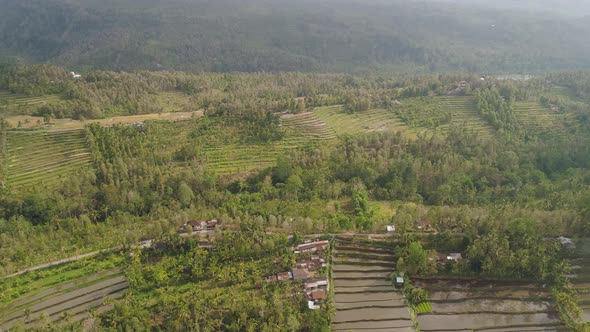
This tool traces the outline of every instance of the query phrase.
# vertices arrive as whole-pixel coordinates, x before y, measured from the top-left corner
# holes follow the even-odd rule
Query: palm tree
[[[24,311],[25,315],[25,323],[29,323],[28,322],[32,313],[32,310],[30,308],[26,308]]]
[[[61,314],[61,318],[65,324],[69,324],[72,317],[71,313],[69,311],[65,311]]]

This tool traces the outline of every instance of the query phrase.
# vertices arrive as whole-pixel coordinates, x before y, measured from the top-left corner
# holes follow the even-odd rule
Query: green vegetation
[[[113,254],[127,263],[124,270],[131,288],[122,302],[103,303],[90,294],[86,302],[111,311],[95,315],[97,329],[255,331],[261,330],[326,331],[332,321],[343,329],[354,329],[364,322],[370,310],[385,328],[412,326],[412,318],[403,299],[404,295],[422,326],[443,318],[448,324],[480,314],[487,323],[506,313],[501,304],[482,314],[492,299],[502,298],[476,285],[465,303],[441,300],[434,287],[423,281],[432,278],[506,283],[495,287],[522,292],[534,289],[541,305],[508,297],[508,304],[531,310],[542,326],[562,326],[557,309],[569,307],[574,294],[568,292],[567,261],[556,240],[557,236],[589,236],[590,129],[584,91],[585,76],[541,77],[525,81],[504,81],[467,75],[405,77],[353,76],[338,74],[189,74],[174,72],[89,72],[74,81],[62,68],[47,66],[4,67],[3,88],[33,95],[59,95],[59,103],[34,111],[48,120],[59,117],[107,118],[73,131],[16,129],[3,123],[0,142],[5,187],[0,196],[0,275],[7,275],[30,266],[100,249],[135,248]],[[287,269],[292,255],[289,247],[303,240],[303,233],[338,237],[333,272],[335,306],[327,305],[318,310],[309,310],[298,283],[267,283],[264,277]],[[71,272],[65,269],[34,280],[24,274],[8,281],[0,306],[119,266]],[[110,126],[108,116],[187,110],[203,110],[181,121],[150,120]],[[178,235],[185,223],[218,218],[224,228]],[[391,287],[391,276],[404,271],[410,283],[403,295]],[[347,233],[369,233],[370,241],[344,239]],[[389,301],[376,311],[361,302]],[[575,93],[575,100],[553,88],[557,84]],[[478,314],[465,308],[474,303],[484,307]],[[77,312],[66,318],[85,319],[87,312]],[[150,240],[143,250],[133,246],[143,240]],[[445,259],[449,253],[461,253],[461,259]],[[385,236],[386,226],[397,228]],[[29,316],[40,321],[38,310]],[[113,294],[124,295],[118,287]]]

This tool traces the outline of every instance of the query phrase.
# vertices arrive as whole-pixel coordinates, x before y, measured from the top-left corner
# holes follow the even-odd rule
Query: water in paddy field
[[[526,81],[532,79],[536,77],[535,75],[525,74],[507,74],[505,75],[498,75],[494,76],[496,79],[501,80],[507,80]]]
[[[493,328],[499,331],[505,329],[513,331],[518,329],[557,330],[563,326],[558,313],[553,303],[550,290],[541,284],[516,282],[452,281],[436,280],[438,281],[421,281],[415,283],[429,290],[431,297],[430,301],[433,312],[418,315],[418,320],[422,331],[474,329],[489,329]]]

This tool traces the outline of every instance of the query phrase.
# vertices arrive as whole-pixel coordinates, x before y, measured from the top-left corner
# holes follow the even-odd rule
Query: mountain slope
[[[19,56],[35,61],[47,61],[73,67],[91,67],[122,70],[141,69],[163,69],[225,71],[257,71],[326,70],[349,71],[353,68],[408,68],[437,70],[520,71],[590,68],[590,60],[585,56],[590,50],[584,38],[590,31],[590,25],[587,21],[518,14],[431,2],[336,0],[252,0],[247,2],[235,0],[217,0],[213,2],[202,0],[134,0],[108,1],[86,0],[22,0],[17,3],[12,0],[0,0],[0,54]]]

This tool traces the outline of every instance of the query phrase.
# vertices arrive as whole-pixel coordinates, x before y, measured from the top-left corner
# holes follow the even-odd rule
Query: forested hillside
[[[169,69],[199,71],[363,71],[373,69],[395,69],[407,71],[447,70],[526,71],[584,68],[590,67],[590,60],[585,56],[590,50],[585,38],[590,30],[589,21],[554,17],[545,14],[515,13],[463,5],[434,2],[331,0],[314,1],[258,0],[245,2],[233,0],[209,1],[108,1],[28,0],[20,1],[2,0],[0,16],[0,55],[23,57],[30,61],[58,63],[72,68],[131,69]]]

